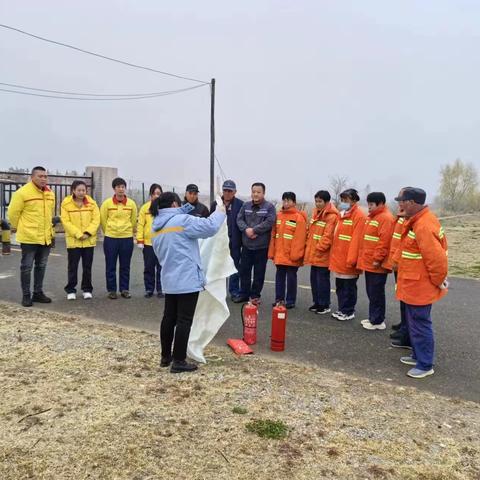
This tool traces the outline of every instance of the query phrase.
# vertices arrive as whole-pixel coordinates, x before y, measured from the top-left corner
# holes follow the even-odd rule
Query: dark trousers
[[[143,251],[144,267],[144,281],[145,291],[153,293],[156,289],[157,293],[162,293],[161,280],[161,267],[159,263],[156,255],[152,246],[144,245]]]
[[[336,290],[338,303],[338,307],[339,311],[345,314],[350,315],[355,312],[355,308],[357,301],[357,284],[358,278],[348,279],[336,278]]]
[[[405,308],[405,303],[401,301],[400,302],[400,326],[399,330],[402,334],[404,339],[408,344],[410,342],[409,337],[408,328],[406,319]],[[395,282],[397,282],[398,272],[394,271]]]
[[[68,293],[76,293],[78,266],[81,258],[82,262],[82,277],[81,288],[83,292],[93,292],[92,279],[92,268],[94,252],[94,247],[80,248],[67,248],[68,264],[68,282],[64,289]]]
[[[240,278],[239,273],[233,273],[229,278],[228,285],[229,293],[231,297],[235,297],[240,295]],[[232,249],[230,246],[230,255],[234,262],[235,267],[240,273],[241,253],[241,248],[236,249]]]
[[[264,283],[267,262],[268,260],[268,249],[251,250],[244,247],[242,250],[240,267],[241,269],[240,278],[241,292],[241,296],[253,298],[260,298]],[[252,280],[252,268],[253,270],[253,283]]]
[[[369,301],[369,319],[372,324],[381,324],[385,319],[386,306],[385,291],[385,287],[388,273],[377,273],[365,271],[365,281],[367,294]]]
[[[320,308],[329,308],[330,306],[331,291],[330,274],[328,267],[322,267],[312,266],[310,272],[310,280],[312,293],[313,303]]]
[[[431,311],[432,305],[417,306],[413,305],[405,304],[405,311],[409,334],[412,347],[412,356],[417,360],[416,368],[423,370],[429,370],[433,367],[434,359],[434,339],[431,316]]]
[[[275,298],[276,302],[282,301],[289,305],[295,305],[297,294],[297,277],[298,267],[279,265],[277,267],[275,281]]]
[[[172,342],[173,344],[173,360],[182,361],[186,359],[188,341],[194,314],[198,299],[199,292],[183,294],[165,294],[165,300],[164,313],[160,328],[161,350],[162,357],[166,358],[172,356]]]
[[[31,295],[31,272],[34,265],[34,284],[33,293],[39,293],[43,292],[43,282],[51,246],[36,244],[28,244],[22,243],[21,246],[22,255],[21,259],[20,270],[21,286],[23,295]]]
[[[108,292],[117,292],[117,286],[116,272],[117,268],[117,259],[119,259],[120,268],[119,269],[119,277],[120,291],[129,291],[130,268],[130,264],[133,251],[133,237],[125,238],[113,238],[105,236],[103,244],[106,264],[106,284]]]

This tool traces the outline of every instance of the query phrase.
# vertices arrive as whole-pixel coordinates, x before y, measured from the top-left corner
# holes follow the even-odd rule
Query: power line
[[[8,83],[0,82],[0,85],[17,88],[34,91],[59,94],[64,95],[84,96],[99,97],[144,97],[162,95],[177,93],[201,87],[205,85],[200,85],[183,89],[173,90],[158,92],[133,93],[131,94],[109,94],[87,93],[80,93],[76,92],[64,91],[53,90],[31,87],[23,85],[13,84]]]
[[[172,77],[205,84],[211,84],[209,82],[167,72],[121,60],[97,53],[93,52],[71,45],[61,42],[45,38],[5,24],[0,24],[0,27],[6,29],[40,40],[60,46],[62,46],[83,53],[128,66],[149,71]]]
[[[204,84],[196,86],[178,90],[149,95],[140,96],[122,97],[74,97],[54,95],[42,94],[0,88],[0,92],[4,92],[18,94],[23,95],[39,97],[68,100],[87,101],[110,101],[133,100],[152,98],[176,94],[187,91],[200,88],[206,85]]]

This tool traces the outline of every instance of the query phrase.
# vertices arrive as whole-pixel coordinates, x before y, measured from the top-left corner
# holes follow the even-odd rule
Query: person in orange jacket
[[[310,276],[310,281],[313,300],[313,305],[308,309],[317,314],[326,314],[331,312],[330,305],[330,294],[331,290],[329,265],[331,248],[335,230],[339,217],[339,213],[335,206],[330,202],[331,198],[330,193],[324,190],[320,190],[315,195],[315,208],[312,214],[308,231],[304,260],[304,265],[311,265]]]
[[[272,260],[276,266],[275,304],[279,302],[284,302],[287,309],[295,308],[297,292],[297,276],[298,268],[302,265],[305,248],[305,244],[307,233],[307,218],[305,212],[297,210],[296,205],[296,195],[292,192],[285,192],[282,196],[283,207],[277,214],[276,221],[272,229],[271,239],[268,252],[268,258]]]
[[[358,247],[358,253],[357,258],[348,257],[348,262],[354,264],[365,273],[365,280],[367,295],[369,299],[369,318],[361,321],[363,328],[369,330],[382,330],[386,329],[385,320],[386,303],[385,294],[385,287],[388,274],[392,271],[381,266],[388,257],[393,227],[395,221],[386,204],[386,198],[383,192],[372,192],[367,195],[368,214],[363,227],[361,235],[357,237]],[[355,248],[350,253],[354,253]]]
[[[412,355],[400,358],[402,363],[413,366],[406,374],[413,378],[423,378],[433,374],[434,352],[434,337],[431,316],[432,305],[447,294],[448,284],[447,278],[448,270],[448,257],[447,242],[444,231],[438,219],[425,204],[426,198],[426,192],[419,188],[406,187],[396,200],[405,212],[406,218],[400,244],[394,255],[393,260],[398,269],[397,292],[397,298],[405,303],[405,311],[408,329],[412,346]]]
[[[361,209],[358,204],[360,198],[356,189],[347,189],[340,194],[340,201],[339,208],[341,212],[341,216],[336,227],[331,251],[329,269],[335,273],[336,290],[338,303],[338,311],[332,313],[332,317],[340,321],[351,320],[355,318],[355,308],[357,300],[357,283],[360,272],[355,265],[347,262],[349,257],[356,257],[354,250],[358,244],[356,237],[361,234],[366,215]]]

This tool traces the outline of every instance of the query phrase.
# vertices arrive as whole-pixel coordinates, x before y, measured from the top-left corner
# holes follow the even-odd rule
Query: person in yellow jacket
[[[124,179],[117,177],[112,182],[112,187],[114,191],[113,197],[106,199],[102,204],[100,211],[101,226],[105,236],[103,242],[106,265],[106,283],[109,299],[117,299],[117,281],[116,277],[117,263],[117,258],[119,261],[119,285],[122,298],[131,298],[129,291],[130,269],[130,264],[133,251],[133,237],[137,219],[137,207],[134,201],[126,197],[126,183]]]
[[[43,282],[53,237],[53,230],[52,221],[55,209],[55,195],[47,185],[48,176],[45,167],[38,166],[33,168],[31,175],[31,181],[24,185],[13,194],[8,210],[8,218],[14,233],[16,230],[16,238],[21,246],[22,255],[20,269],[21,273],[22,305],[26,307],[32,306],[33,302],[44,303],[50,303],[51,299],[43,293]],[[31,293],[31,273],[34,264],[34,278],[33,297]]]
[[[92,279],[92,266],[97,233],[100,223],[100,213],[96,202],[86,194],[87,188],[86,183],[80,180],[75,180],[71,187],[71,194],[64,199],[61,206],[61,220],[65,231],[68,261],[68,282],[65,288],[68,300],[76,300],[77,275],[80,258],[82,261],[82,280],[81,287],[84,299],[91,299],[93,290]]]
[[[148,298],[152,297],[156,289],[158,297],[163,297],[160,278],[161,272],[161,267],[152,246],[152,224],[153,218],[150,212],[151,203],[163,193],[160,185],[155,183],[150,186],[149,192],[150,196],[150,200],[143,205],[140,209],[138,218],[136,238],[138,247],[142,249],[144,264],[144,275],[145,297]]]

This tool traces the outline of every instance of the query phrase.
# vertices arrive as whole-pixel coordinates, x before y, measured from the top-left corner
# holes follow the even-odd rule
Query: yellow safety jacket
[[[88,195],[84,198],[83,204],[79,208],[71,194],[63,200],[61,207],[61,219],[65,232],[67,248],[84,248],[96,246],[97,233],[100,223],[100,214],[99,209],[95,201]],[[90,235],[86,240],[79,240],[87,231]]]
[[[55,209],[55,194],[46,186],[43,191],[37,187],[33,182],[29,182],[14,193],[8,209],[8,218],[11,226],[17,230],[16,238],[19,243],[31,244],[50,245],[54,234],[52,223]]]
[[[105,236],[112,238],[126,238],[133,237],[133,234],[137,219],[137,208],[135,202],[125,196],[123,201],[119,202],[114,195],[113,197],[104,201],[100,210],[101,225]]]
[[[138,244],[142,244],[150,246],[152,245],[152,226],[153,218],[149,210],[151,205],[151,201],[147,201],[140,209],[138,217],[137,229],[136,238]]]

